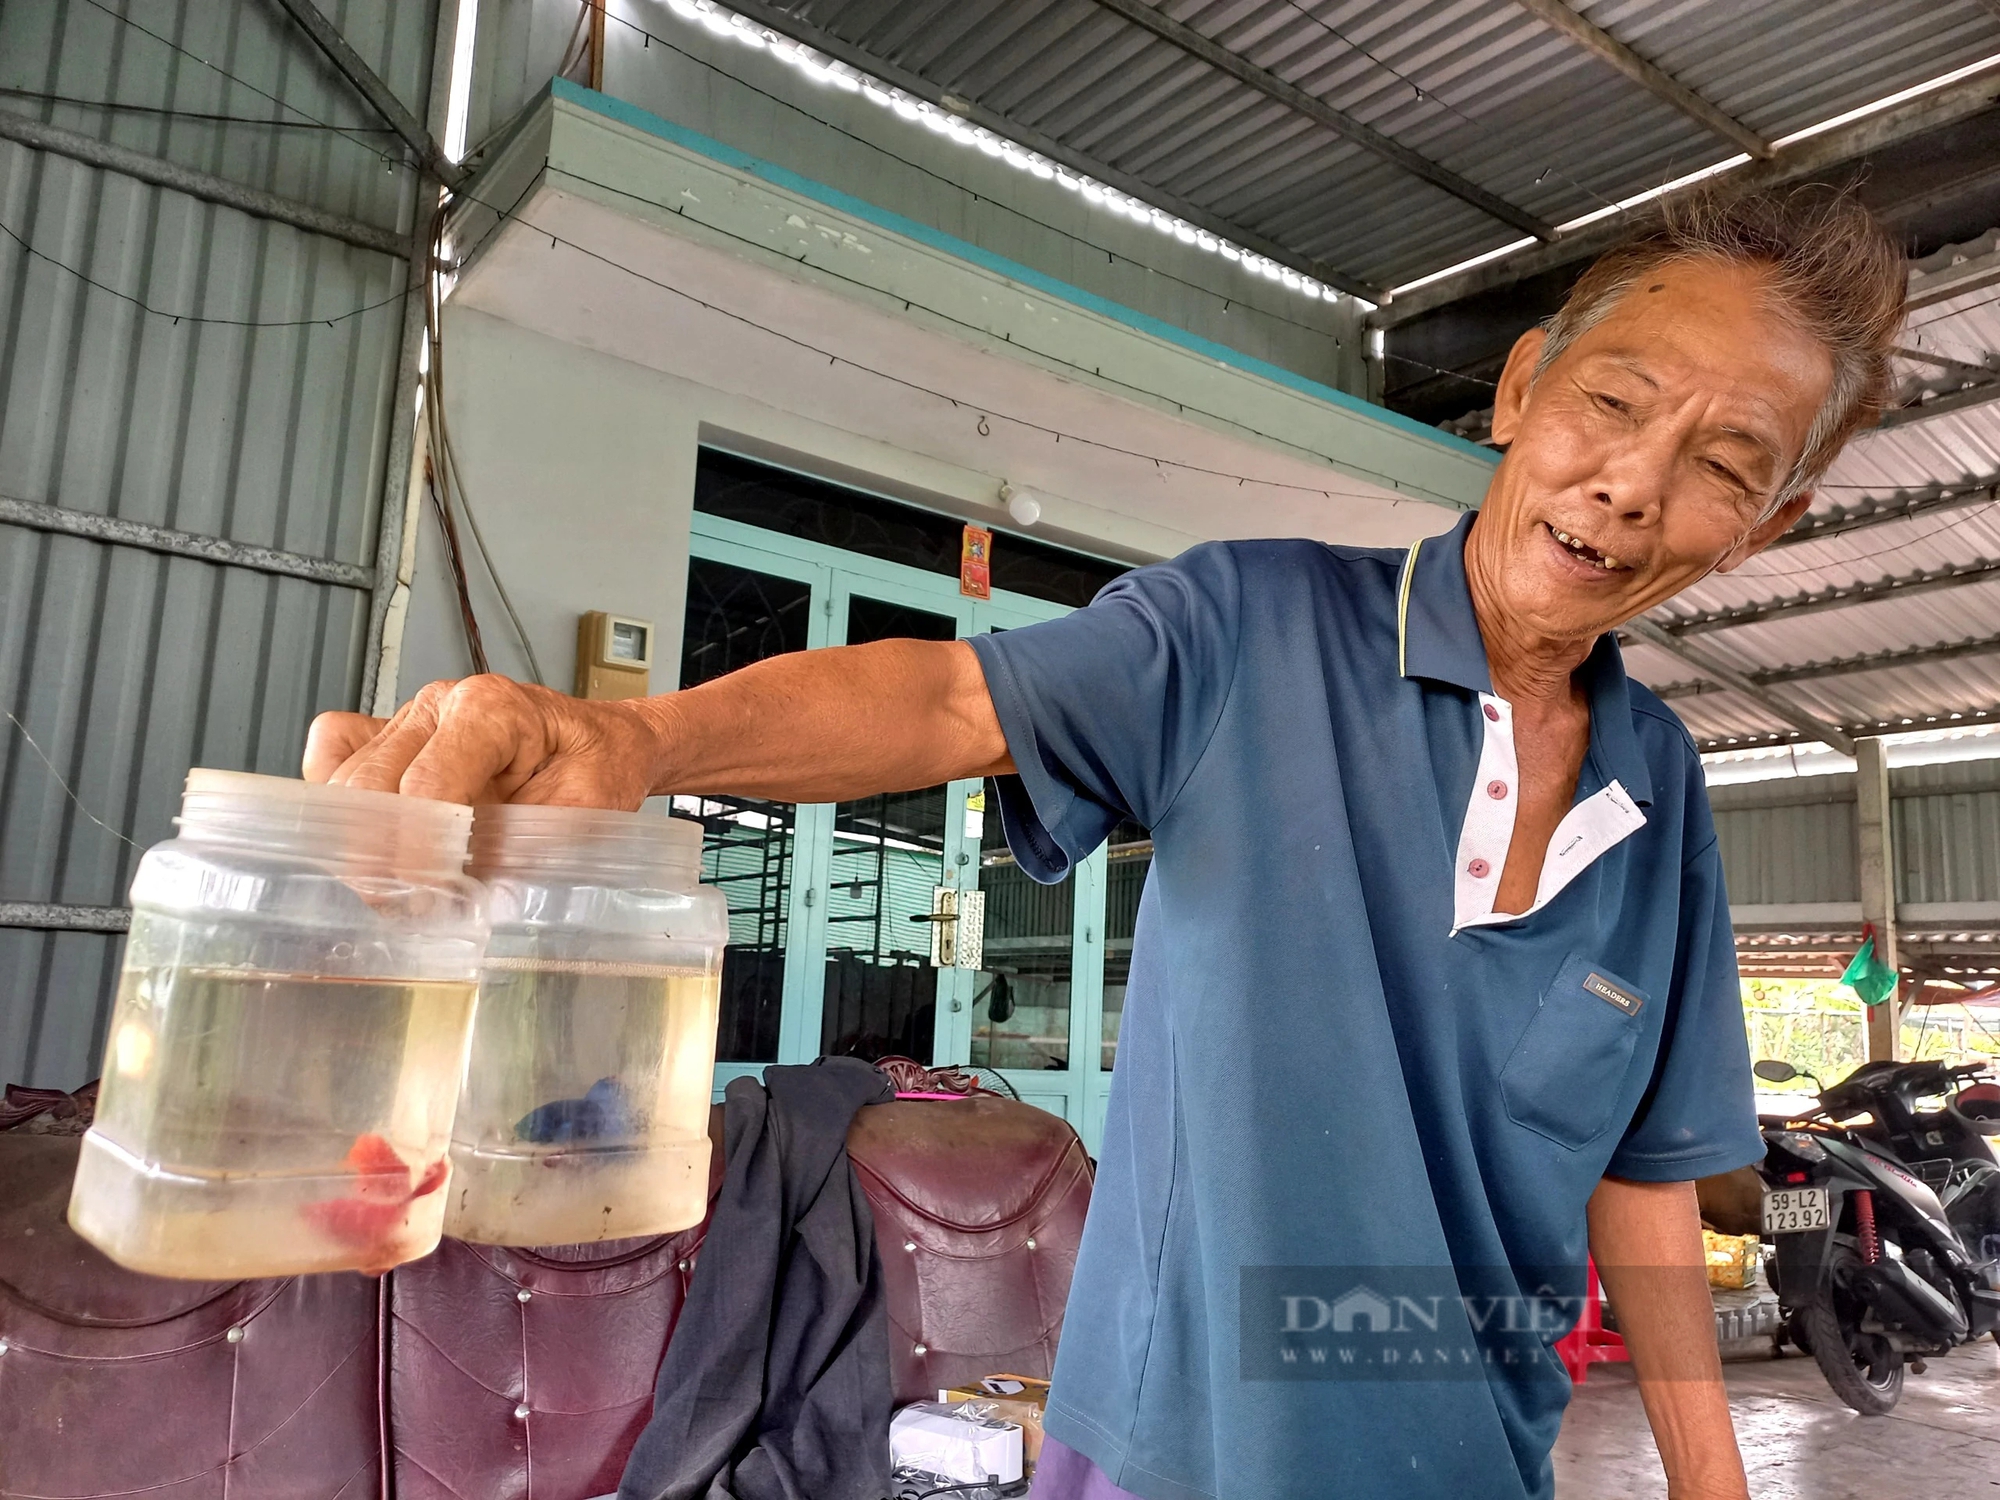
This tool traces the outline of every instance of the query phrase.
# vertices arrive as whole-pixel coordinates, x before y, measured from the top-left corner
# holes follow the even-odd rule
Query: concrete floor
[[[1784,1358],[1754,1357],[1728,1360],[1724,1371],[1754,1500],[1908,1500],[1934,1496],[1957,1500],[2000,1495],[2000,1347],[1989,1337],[1929,1363],[1926,1375],[1906,1377],[1905,1395],[1888,1417],[1860,1417],[1833,1396],[1813,1360],[1788,1348]],[[1664,1500],[1667,1488],[1628,1364],[1596,1365],[1571,1402],[1554,1456],[1558,1500]]]

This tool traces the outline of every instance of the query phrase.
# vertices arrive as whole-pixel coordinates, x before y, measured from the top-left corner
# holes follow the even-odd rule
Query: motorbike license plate
[[[1830,1225],[1828,1189],[1822,1187],[1770,1190],[1764,1193],[1762,1201],[1762,1225],[1765,1235],[1827,1229]]]

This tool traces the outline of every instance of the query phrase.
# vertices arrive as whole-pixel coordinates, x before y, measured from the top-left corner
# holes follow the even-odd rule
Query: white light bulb
[[[1080,191],[1086,202],[1094,204],[1103,204],[1107,202],[1106,191],[1101,187],[1089,181],[1084,181],[1079,184]]]
[[[919,120],[923,118],[919,105],[905,95],[897,94],[893,99],[893,106],[896,113],[907,120]]]
[[[1032,490],[1003,483],[1002,497],[1006,504],[1009,516],[1017,524],[1023,527],[1033,526],[1042,517],[1043,507],[1040,497]]]
[[[1205,231],[1198,230],[1193,234],[1194,241],[1200,249],[1209,252],[1216,252],[1219,247],[1219,242],[1215,236]]]

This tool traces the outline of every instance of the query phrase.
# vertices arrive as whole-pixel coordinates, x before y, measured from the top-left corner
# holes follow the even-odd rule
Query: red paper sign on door
[[[983,600],[991,597],[991,554],[993,532],[967,523],[963,529],[961,554],[960,589],[962,595]]]

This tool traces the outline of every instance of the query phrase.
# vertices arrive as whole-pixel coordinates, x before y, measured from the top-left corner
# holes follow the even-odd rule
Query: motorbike
[[[2000,1089],[1983,1081],[1984,1065],[1870,1062],[1831,1087],[1781,1061],[1756,1063],[1756,1076],[1777,1084],[1806,1076],[1817,1090],[1817,1106],[1797,1116],[1759,1115],[1768,1152],[1762,1165],[1764,1235],[1775,1247],[1769,1274],[1793,1342],[1812,1355],[1838,1397],[1860,1413],[1882,1415],[1897,1405],[1907,1371],[1922,1374],[1925,1359],[1990,1333],[2000,1340],[2000,1166],[1984,1132],[2000,1129]],[[1943,1097],[1942,1108],[1922,1109],[1922,1099]]]

